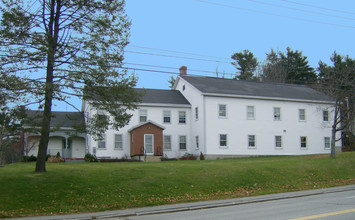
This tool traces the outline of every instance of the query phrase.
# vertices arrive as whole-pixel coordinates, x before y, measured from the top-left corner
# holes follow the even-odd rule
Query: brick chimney
[[[182,66],[179,68],[180,72],[180,76],[188,75],[187,74],[187,67],[186,66]]]

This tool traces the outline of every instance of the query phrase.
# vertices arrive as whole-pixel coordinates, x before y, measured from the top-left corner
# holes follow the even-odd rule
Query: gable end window
[[[171,121],[171,112],[169,111],[163,111],[163,123],[170,123]]]
[[[139,110],[139,121],[140,123],[148,121],[147,120],[147,110]]]
[[[179,123],[181,124],[185,124],[186,122],[186,112],[184,111],[179,111]]]
[[[305,109],[299,109],[299,121],[305,121],[306,119],[306,113]]]
[[[218,112],[219,116],[220,117],[224,118],[227,117],[227,112],[226,105],[224,104],[219,104],[219,114]]]
[[[281,120],[281,109],[279,107],[275,107],[274,110],[274,120],[279,121]]]
[[[329,120],[329,112],[327,111],[323,111],[323,120],[324,122],[328,122]]]

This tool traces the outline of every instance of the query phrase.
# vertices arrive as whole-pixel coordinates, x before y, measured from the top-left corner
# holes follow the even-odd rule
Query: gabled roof
[[[207,95],[219,95],[234,96],[256,98],[261,98],[289,100],[307,100],[311,101],[332,102],[333,100],[332,98],[322,93],[303,85],[287,84],[280,83],[258,82],[242,80],[226,79],[222,78],[208,77],[186,76],[180,76],[185,80],[196,88],[204,94]]]
[[[147,121],[142,123],[140,123],[135,126],[131,127],[128,131],[129,132],[134,131],[132,130],[136,130],[135,129],[147,124],[152,124],[162,129],[163,131],[165,128],[165,127],[154,122],[150,120]]]
[[[71,128],[74,126],[85,123],[84,122],[84,114],[81,112],[70,112],[52,111],[51,125],[49,125],[53,128],[57,127],[60,128]],[[39,111],[29,110],[30,111],[26,111],[26,119],[31,121],[25,121],[25,125],[29,126],[32,125],[40,125],[40,123],[42,119],[42,115],[43,111]]]
[[[190,105],[190,104],[184,96],[177,90],[172,90],[152,89],[138,89],[137,87],[136,91],[141,92],[144,94],[142,98],[142,103],[157,104],[169,104],[186,105]]]

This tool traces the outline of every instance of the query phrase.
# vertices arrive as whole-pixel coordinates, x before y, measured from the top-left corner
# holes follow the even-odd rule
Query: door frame
[[[144,151],[146,155],[154,155],[154,134],[144,134]],[[152,138],[152,152],[148,153],[146,151],[146,136],[151,136]]]

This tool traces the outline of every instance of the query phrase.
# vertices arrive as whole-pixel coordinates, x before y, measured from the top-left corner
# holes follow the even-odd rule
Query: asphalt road
[[[197,220],[202,219],[232,219],[275,220],[280,219],[284,220],[289,219],[296,220],[317,219],[328,220],[332,219],[343,220],[355,220],[355,190],[350,191],[338,192],[323,194],[275,200],[230,206],[178,212],[128,217],[114,218],[111,219],[144,220],[149,220],[170,219],[168,220],[181,219]]]

